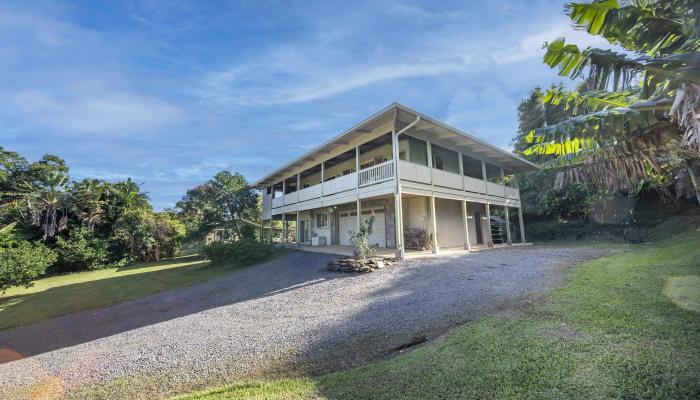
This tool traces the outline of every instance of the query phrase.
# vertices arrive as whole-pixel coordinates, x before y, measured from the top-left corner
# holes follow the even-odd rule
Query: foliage
[[[554,216],[558,219],[567,219],[576,218],[581,219],[585,218],[592,208],[596,201],[603,197],[604,193],[594,188],[593,186],[586,183],[576,183],[556,188],[548,193],[546,197],[546,209],[548,215]]]
[[[56,258],[56,254],[40,242],[36,242],[32,243],[28,241],[15,238],[12,232],[14,225],[10,225],[0,229],[0,294],[5,292],[10,286],[23,286],[27,288],[31,286],[33,281],[42,274],[48,266],[55,262]]]
[[[241,238],[246,239],[255,239],[256,237],[256,231],[255,227],[249,224],[243,224],[240,229],[240,232]]]
[[[173,258],[178,251],[185,235],[185,225],[177,218],[176,214],[167,211],[154,214],[150,227],[150,233],[154,240],[153,257],[158,262],[162,257]]]
[[[249,186],[246,180],[241,174],[223,171],[216,174],[214,178],[195,188],[188,190],[184,198],[176,204],[181,216],[186,222],[188,237],[204,238],[210,232],[215,229],[224,229],[229,237],[241,238],[241,228],[244,224],[243,219],[260,219],[256,213],[258,202],[258,197],[253,188]]]
[[[620,242],[622,238],[622,226],[618,224],[599,224],[590,220],[574,219],[569,220],[532,220],[525,223],[526,235],[527,241],[539,242],[562,241],[579,241],[584,240],[593,241]]]
[[[78,227],[70,230],[68,238],[58,237],[55,248],[59,258],[59,263],[65,267],[60,270],[90,270],[104,268],[110,266],[110,253],[109,244],[106,240],[98,238],[94,233],[87,228],[83,227]]]
[[[546,161],[545,166],[561,170],[558,183],[590,181],[609,190],[626,192],[638,186],[640,181],[649,181],[653,174],[662,173],[667,158],[680,158],[683,162],[670,176],[686,180],[700,154],[700,123],[695,119],[700,100],[700,42],[699,23],[700,7],[698,3],[685,0],[618,2],[614,0],[597,0],[590,3],[573,3],[566,6],[574,27],[602,37],[626,50],[625,54],[602,49],[588,48],[582,50],[560,38],[546,44],[545,65],[559,69],[559,74],[573,79],[583,79],[583,85],[573,92],[555,87],[542,96],[542,101],[554,105],[562,105],[574,115],[562,122],[536,128],[520,138],[518,146],[527,155],[536,155]],[[693,192],[693,185],[684,185],[688,190],[686,196]],[[687,170],[687,175],[677,172],[683,168]]]
[[[130,179],[113,183],[95,179],[85,179],[79,182],[71,182],[68,167],[63,159],[53,155],[46,155],[32,164],[15,152],[0,148],[0,225],[12,223],[16,224],[16,235],[31,241],[41,241],[50,248],[55,248],[58,254],[58,262],[47,270],[52,273],[99,268],[135,260],[157,260],[163,257],[172,257],[177,252],[184,234],[184,227],[177,214],[170,212],[154,212],[145,193],[138,184]]]
[[[205,246],[203,249],[204,256],[215,265],[228,264],[234,264],[238,266],[247,266],[265,260],[275,253],[275,249],[272,245],[258,241],[253,238],[244,238],[234,242],[214,242]]]
[[[350,235],[350,241],[354,248],[355,256],[359,259],[364,259],[372,253],[374,247],[369,244],[369,237],[373,231],[373,224],[376,218],[372,215],[364,221],[360,223],[359,229],[357,232],[353,231],[349,231]]]

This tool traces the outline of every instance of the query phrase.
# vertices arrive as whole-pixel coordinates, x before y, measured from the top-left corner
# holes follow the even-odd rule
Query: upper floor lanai
[[[263,219],[270,219],[277,215],[330,206],[391,194],[408,194],[459,199],[481,203],[520,208],[520,199],[514,174],[539,168],[533,164],[504,150],[398,103],[394,103],[360,123],[262,178],[254,184],[263,191]]]

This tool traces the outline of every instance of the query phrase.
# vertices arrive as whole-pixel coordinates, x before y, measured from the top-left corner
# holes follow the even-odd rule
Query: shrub
[[[240,234],[242,239],[255,239],[256,237],[256,228],[251,225],[247,224],[243,224],[240,229]]]
[[[215,242],[205,246],[203,250],[206,259],[210,260],[214,264],[230,263],[240,266],[247,266],[264,260],[275,253],[275,249],[272,245],[258,242],[254,239],[249,238],[245,238],[238,241],[230,243]]]
[[[32,281],[36,279],[43,274],[47,267],[55,262],[57,258],[56,254],[40,242],[31,243],[25,240],[15,239],[11,234],[10,229],[2,229],[0,232],[0,294],[4,293],[11,286],[20,286],[28,287],[32,286]]]
[[[65,239],[59,236],[56,243],[56,251],[59,257],[59,268],[63,270],[90,270],[104,268],[110,266],[110,252],[108,242],[95,236],[93,232],[86,228],[82,227],[77,227],[70,230],[69,238]]]
[[[354,251],[355,256],[359,259],[364,259],[371,254],[373,249],[369,242],[369,237],[373,231],[373,224],[376,217],[371,216],[362,223],[360,223],[359,232],[350,231],[350,241],[355,248]]]
[[[596,240],[617,241],[621,240],[622,226],[613,224],[598,224],[590,221],[578,220],[563,221],[558,220],[548,221],[534,221],[525,223],[526,235],[527,240],[535,242],[539,241],[572,240],[576,240],[587,239]]]

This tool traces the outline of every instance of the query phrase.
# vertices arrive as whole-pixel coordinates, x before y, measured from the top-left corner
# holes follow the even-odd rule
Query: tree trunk
[[[700,183],[691,165],[687,166],[687,170],[691,179],[696,195],[697,201],[698,199],[698,203],[700,206]]]

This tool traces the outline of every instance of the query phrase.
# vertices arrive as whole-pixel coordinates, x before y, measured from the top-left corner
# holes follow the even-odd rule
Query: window
[[[316,214],[316,227],[319,228],[324,228],[328,227],[328,214],[324,213],[318,213],[320,214]]]
[[[427,142],[405,135],[399,136],[399,155],[401,160],[409,161],[415,163],[426,166],[428,165],[427,148]]]
[[[433,167],[437,169],[443,170],[459,174],[459,158],[458,153],[440,146],[435,145],[431,145],[431,151],[433,159]]]
[[[434,156],[434,167],[438,169],[443,170],[444,168],[444,164],[443,159],[439,156]]]
[[[501,182],[501,168],[492,164],[487,163],[485,164],[486,168],[486,177],[487,181],[500,184]]]
[[[268,186],[267,189],[267,194],[270,195],[272,191],[272,187],[270,186]]]
[[[470,177],[482,180],[483,178],[482,164],[481,160],[472,157],[465,154],[463,154],[463,169],[464,175]]]

